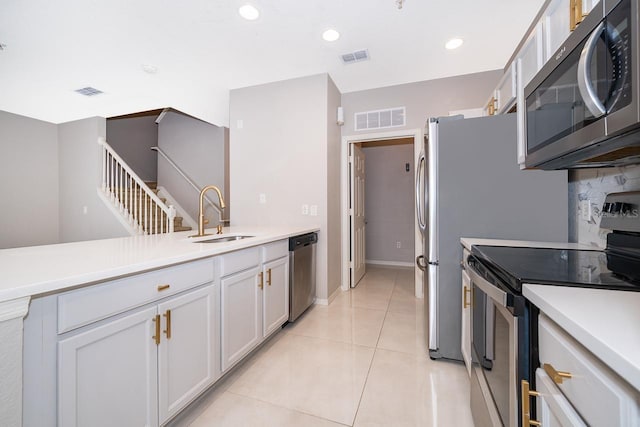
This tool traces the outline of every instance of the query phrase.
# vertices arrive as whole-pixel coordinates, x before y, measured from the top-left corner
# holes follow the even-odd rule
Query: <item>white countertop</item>
[[[636,389],[640,391],[640,292],[635,292],[524,284],[523,295],[585,347],[628,382]]]
[[[227,243],[196,243],[216,236],[215,229],[205,230],[213,235],[195,239],[188,238],[194,231],[145,236],[139,236],[0,250],[0,303],[22,297],[60,291],[76,286],[109,279],[170,265],[212,256],[319,230],[319,227],[291,226],[261,227],[234,227],[224,228],[224,235],[249,235],[254,237]]]
[[[521,247],[549,248],[564,249],[602,250],[600,248],[595,246],[583,244],[575,243],[542,242],[532,241],[511,240],[476,238],[464,237],[460,239],[463,246],[469,250],[471,250],[471,246],[476,245],[498,246]]]

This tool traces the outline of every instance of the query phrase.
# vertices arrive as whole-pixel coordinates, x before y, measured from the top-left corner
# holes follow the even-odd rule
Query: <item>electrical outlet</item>
[[[396,248],[399,249],[401,248],[401,241],[397,241],[396,244]]]
[[[86,215],[88,214],[88,208],[87,206],[83,206],[83,214]]]
[[[262,193],[260,193],[259,196],[259,203],[262,204],[266,204],[266,194]]]
[[[313,216],[317,216],[318,214],[318,206],[316,205],[311,205],[310,208],[310,215]]]
[[[581,200],[580,205],[581,219],[585,221],[589,221],[591,218],[591,205],[590,200]]]
[[[237,120],[237,129],[243,129],[243,120]]]
[[[309,205],[307,204],[303,204],[302,207],[302,215],[309,215]]]

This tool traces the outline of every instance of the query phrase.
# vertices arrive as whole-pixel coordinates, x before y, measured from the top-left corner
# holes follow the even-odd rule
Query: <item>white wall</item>
[[[225,185],[225,129],[177,112],[172,111],[167,113],[158,125],[158,145],[183,171],[199,188],[212,184],[218,186],[223,192]],[[199,192],[189,185],[162,156],[158,154],[158,185],[164,187],[188,213],[193,218],[197,221]],[[210,220],[210,227],[215,227],[218,216],[209,205],[205,203],[205,217]],[[207,195],[212,201],[217,202],[217,196],[213,191]],[[228,216],[223,212],[225,218]]]
[[[367,261],[408,263],[413,265],[414,259],[414,207],[415,189],[414,150],[413,143],[409,144],[394,144],[378,145],[364,144],[366,181],[365,192],[365,213],[367,221],[366,232],[366,257]],[[407,173],[405,166],[407,163],[411,166]],[[397,248],[397,241],[401,242],[401,248]]]
[[[337,182],[339,178],[338,133],[334,114],[327,114],[337,103],[339,94],[326,74],[317,75],[234,90],[230,94],[230,160],[232,167],[230,173],[231,202],[233,206],[233,223],[240,225],[261,225],[282,224],[317,225],[321,228],[317,250],[317,298],[327,299],[330,291],[339,287],[340,244],[336,237],[339,233],[339,187]],[[301,215],[302,204],[318,205],[318,216]],[[258,198],[261,193],[266,195],[266,204],[260,204]],[[240,119],[242,127],[237,126]]]
[[[611,231],[606,229],[600,229],[600,223],[602,215],[602,208],[606,195],[613,192],[634,191],[640,191],[640,165],[624,167],[578,170],[569,172],[569,225],[570,241],[602,247],[606,247],[606,235]],[[591,215],[588,220],[583,219],[580,204],[581,200],[588,200],[591,205]]]
[[[143,181],[156,181],[157,177],[157,154],[149,148],[156,146],[158,142],[158,126],[155,122],[157,115],[153,116],[147,116],[127,118],[109,119],[106,122],[106,139],[109,144],[125,161]]]
[[[342,129],[342,136],[376,132],[372,130],[362,131],[354,131],[354,114],[358,112],[376,110],[394,107],[406,107],[406,127],[391,128],[394,130],[424,128],[428,117],[448,115],[449,111],[482,107],[489,98],[490,93],[495,87],[502,75],[502,70],[484,72],[412,83],[343,94],[342,101],[345,117],[345,124]]]
[[[0,248],[8,248],[56,243],[58,239],[58,156],[57,125],[5,112],[0,111],[0,146],[2,150],[0,157],[0,208],[2,219],[0,227]]]
[[[69,242],[128,236],[127,232],[98,196],[97,189],[101,182],[101,149],[97,142],[99,137],[106,137],[106,119],[95,117],[58,125],[59,191],[59,242]]]

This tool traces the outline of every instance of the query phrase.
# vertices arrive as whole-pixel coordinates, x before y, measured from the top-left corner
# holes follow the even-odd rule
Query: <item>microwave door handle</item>
[[[603,116],[606,112],[606,108],[598,97],[591,82],[591,70],[590,66],[595,49],[596,49],[598,40],[605,29],[605,23],[601,22],[591,34],[582,51],[578,65],[578,74],[577,76],[579,91],[588,109],[595,118]]]

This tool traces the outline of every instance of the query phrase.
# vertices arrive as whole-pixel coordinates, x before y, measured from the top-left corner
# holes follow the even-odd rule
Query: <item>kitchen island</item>
[[[106,322],[105,318],[135,307],[152,304],[168,295],[180,295],[195,286],[204,287],[208,284],[212,286],[207,304],[215,302],[219,308],[220,280],[223,269],[233,281],[233,273],[249,267],[265,276],[273,271],[276,279],[289,280],[284,277],[289,263],[269,264],[276,255],[284,260],[287,250],[286,239],[292,236],[318,230],[319,227],[235,227],[225,228],[223,236],[215,236],[215,230],[206,230],[213,235],[193,239],[188,237],[192,232],[122,238],[0,250],[0,338],[3,344],[0,354],[0,376],[3,386],[0,392],[0,425],[23,426],[22,412],[23,358],[29,358],[30,340],[25,341],[23,354],[23,318],[41,316],[40,322],[45,330],[73,335],[92,322]],[[38,313],[29,313],[30,307],[46,301],[57,317],[47,318],[47,310],[41,306]],[[239,240],[214,243],[199,243],[205,240],[226,236],[252,236]],[[164,289],[165,283],[150,282],[160,278],[161,270],[164,277],[173,278],[177,283],[173,289]],[[64,317],[65,305],[56,298],[63,293],[68,296],[70,316]],[[246,355],[250,347],[233,356],[237,358]],[[159,295],[152,298],[149,289],[151,285]],[[99,289],[98,297],[91,297],[93,289]],[[80,295],[79,303],[73,303],[75,295]],[[217,319],[221,315],[212,312],[211,317]],[[250,283],[246,280],[231,283]],[[123,301],[120,308],[117,301]],[[284,289],[284,281],[279,288]]]

